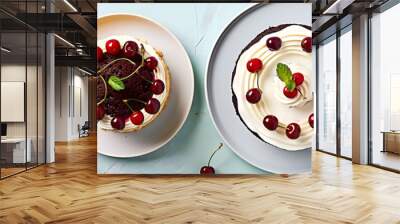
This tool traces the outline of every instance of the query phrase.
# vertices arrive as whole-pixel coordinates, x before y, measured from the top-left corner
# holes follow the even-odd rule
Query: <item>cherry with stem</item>
[[[223,147],[223,143],[220,143],[217,149],[215,150],[214,151],[211,155],[208,162],[207,166],[205,166],[201,167],[200,172],[200,174],[205,175],[210,175],[215,174],[215,169],[211,166],[210,165],[212,159],[216,153],[218,151]]]

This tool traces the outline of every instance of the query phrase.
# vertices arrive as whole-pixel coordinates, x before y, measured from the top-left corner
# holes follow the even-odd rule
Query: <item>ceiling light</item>
[[[65,39],[60,36],[56,34],[53,35],[71,47],[75,48],[75,45]]]
[[[64,3],[68,5],[73,11],[78,12],[78,11],[68,0],[64,0]]]
[[[78,70],[79,70],[84,73],[91,76],[92,74],[89,72],[85,70],[78,67],[77,66]]]
[[[327,14],[342,14],[344,9],[346,8],[354,2],[354,0],[337,0],[327,8],[322,14],[326,15]]]
[[[0,48],[2,52],[3,51],[7,53],[10,53],[12,51],[6,48],[2,47]]]

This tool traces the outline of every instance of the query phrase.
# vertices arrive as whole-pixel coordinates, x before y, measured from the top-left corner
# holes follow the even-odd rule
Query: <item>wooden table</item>
[[[382,152],[390,152],[398,154],[400,154],[400,131],[381,131],[381,132],[383,135],[383,148]]]

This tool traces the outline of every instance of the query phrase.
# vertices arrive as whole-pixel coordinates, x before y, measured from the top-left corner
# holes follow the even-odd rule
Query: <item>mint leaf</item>
[[[122,80],[118,77],[114,75],[112,75],[108,80],[108,84],[116,91],[120,91],[125,89],[125,86]]]
[[[289,80],[289,81],[285,83],[286,87],[291,91],[292,91],[296,88],[296,84],[295,84],[294,80]]]
[[[292,73],[290,69],[287,65],[282,63],[278,63],[277,66],[276,71],[279,78],[282,81],[286,84],[291,80],[292,80]]]

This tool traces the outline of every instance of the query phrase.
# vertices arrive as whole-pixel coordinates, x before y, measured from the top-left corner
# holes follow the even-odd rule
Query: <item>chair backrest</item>
[[[85,121],[84,126],[83,124],[82,129],[84,129],[85,130],[90,128],[90,124],[89,121]]]

